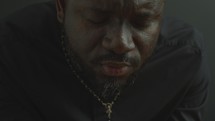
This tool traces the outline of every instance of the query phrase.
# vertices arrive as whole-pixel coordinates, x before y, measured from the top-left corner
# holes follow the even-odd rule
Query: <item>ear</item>
[[[56,6],[57,14],[57,18],[60,23],[63,23],[65,14],[65,0],[56,0]]]

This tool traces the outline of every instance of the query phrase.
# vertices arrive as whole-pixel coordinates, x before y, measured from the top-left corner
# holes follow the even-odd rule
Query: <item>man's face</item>
[[[160,22],[162,14],[163,0],[69,0],[66,4],[64,23],[65,32],[68,39],[69,46],[74,54],[77,56],[78,63],[82,66],[86,76],[86,78],[97,83],[103,83],[107,81],[117,81],[120,85],[124,85],[130,77],[142,67],[147,59],[151,54],[156,43],[158,36],[160,28]]]

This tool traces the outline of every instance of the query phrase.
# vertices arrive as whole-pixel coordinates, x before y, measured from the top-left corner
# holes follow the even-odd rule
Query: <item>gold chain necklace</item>
[[[108,120],[109,121],[111,121],[112,108],[114,103],[115,103],[120,94],[120,91],[116,94],[113,100],[114,101],[112,101],[108,103],[104,102],[95,92],[95,91],[92,90],[84,81],[77,73],[73,68],[72,63],[71,65],[71,61],[69,55],[69,54],[66,49],[64,39],[65,39],[64,34],[62,34],[61,39],[61,44],[64,54],[65,57],[67,62],[70,67],[72,71],[75,75],[80,81],[81,83],[93,96],[105,107],[106,111],[105,113],[107,114]]]

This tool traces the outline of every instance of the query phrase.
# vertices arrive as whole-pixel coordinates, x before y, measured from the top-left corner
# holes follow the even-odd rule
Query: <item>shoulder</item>
[[[196,28],[189,24],[179,19],[170,17],[164,17],[161,27],[160,38],[158,42],[158,46],[168,47],[179,46],[189,46],[193,49],[200,49],[202,52],[204,49],[204,40],[201,32],[199,32]]]
[[[182,82],[186,83],[190,83],[190,85],[194,83],[202,83],[202,80],[206,85],[209,78],[208,72],[207,57],[207,52],[205,48],[204,41],[202,34],[194,27],[178,19],[167,17],[166,16],[163,20],[159,39],[154,51],[154,52],[149,61],[146,65],[145,67],[147,71],[153,72],[159,75],[160,74],[167,74],[169,80],[176,80],[174,81],[175,83],[177,79],[181,84]]]
[[[8,68],[14,68],[20,65],[24,65],[27,59],[35,59],[42,58],[42,56],[47,57],[47,58],[61,51],[58,39],[60,38],[59,27],[56,16],[55,4],[52,2],[41,3],[32,5],[18,11],[4,19],[0,23],[0,64],[8,65]]]
[[[165,17],[162,22],[160,35],[155,49],[154,54],[152,58],[156,59],[161,58],[167,57],[172,58],[179,58],[178,61],[183,59],[185,60],[195,56],[195,57],[199,57],[199,59],[206,54],[205,49],[204,40],[202,34],[194,27],[178,19],[169,17]],[[177,62],[176,60],[174,61],[170,61],[173,62]]]
[[[50,2],[39,3],[31,5],[12,14],[5,18],[0,21],[0,52],[5,52],[6,50],[10,51],[11,50],[20,49],[23,47],[29,46],[30,49],[32,45],[33,46],[39,48],[45,47],[47,45],[52,46],[50,45],[56,44],[57,40],[59,37],[59,27],[56,16],[56,12],[55,5],[53,1],[48,1]]]
[[[29,6],[14,13],[8,16],[0,21],[0,39],[1,37],[0,43],[6,43],[4,42],[11,38],[19,39],[17,38],[23,39],[23,37],[27,38],[32,37],[36,38],[41,36],[46,37],[48,36],[48,33],[52,33],[55,32],[55,31],[58,26],[57,25],[56,12],[54,3],[51,1],[52,2],[47,2],[34,4]]]

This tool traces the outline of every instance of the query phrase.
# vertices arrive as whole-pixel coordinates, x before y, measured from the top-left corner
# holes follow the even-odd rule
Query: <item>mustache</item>
[[[134,56],[132,57],[127,54],[117,54],[109,52],[109,53],[104,54],[97,57],[92,61],[94,64],[97,64],[103,61],[114,61],[128,63],[132,65],[133,66],[137,66],[140,61],[137,57]]]

